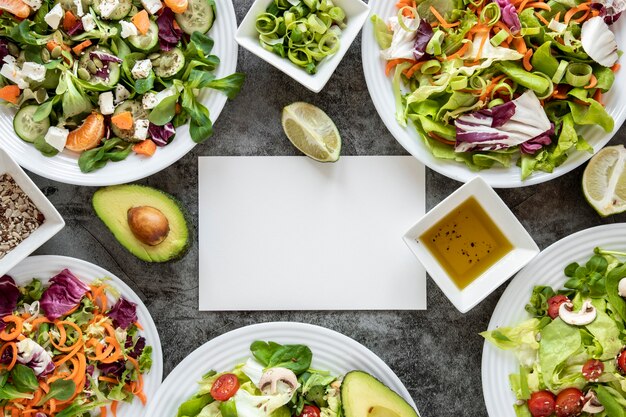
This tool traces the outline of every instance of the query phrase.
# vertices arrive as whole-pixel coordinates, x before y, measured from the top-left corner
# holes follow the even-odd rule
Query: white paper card
[[[404,244],[402,236],[425,212],[424,166],[411,156],[344,156],[336,163],[322,164],[305,157],[199,157],[199,310],[393,310],[426,308],[426,275],[421,265]]]

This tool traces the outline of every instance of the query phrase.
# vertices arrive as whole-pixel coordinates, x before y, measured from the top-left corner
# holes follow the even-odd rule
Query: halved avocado
[[[165,262],[181,257],[187,249],[189,241],[189,233],[187,223],[180,205],[171,195],[150,187],[134,184],[113,186],[102,188],[95,192],[92,201],[96,213],[117,239],[127,250],[140,259],[149,262]]]
[[[360,371],[350,371],[344,378],[341,387],[341,400],[345,417],[419,417],[418,413],[403,398],[374,377],[366,372]]]

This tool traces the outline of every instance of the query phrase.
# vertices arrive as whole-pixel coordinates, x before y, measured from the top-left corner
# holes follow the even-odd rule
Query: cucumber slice
[[[108,48],[97,45],[86,49],[84,54],[81,55],[78,64],[78,68],[81,68],[85,70],[90,74],[90,78],[86,81],[92,84],[100,84],[112,89],[118,84],[120,77],[120,64],[113,62],[103,63],[108,69],[108,78],[104,79],[95,75],[97,71],[95,60],[90,57],[90,52],[94,51],[98,51],[109,54],[116,55]]]
[[[148,119],[148,112],[143,107],[141,102],[133,100],[126,100],[115,108],[114,115],[116,115],[126,111],[130,111],[133,117],[133,120],[144,119]],[[134,139],[134,126],[130,129],[122,129],[111,123],[111,128],[114,135],[125,141],[133,143],[138,142],[141,140]]]
[[[44,136],[50,127],[50,122],[48,117],[47,117],[41,121],[37,122],[32,119],[39,106],[35,105],[27,105],[18,111],[14,118],[13,125],[16,134],[23,140],[32,144],[37,139]]]
[[[196,31],[203,33],[208,32],[212,27],[215,17],[215,6],[213,0],[189,0],[187,10],[181,14],[175,14],[175,18],[180,27],[185,33],[190,35]]]
[[[133,35],[128,37],[127,39],[133,49],[143,52],[147,52],[155,48],[158,43],[158,26],[155,22],[151,20],[148,32],[143,35]]]
[[[177,48],[174,48],[169,51],[162,52],[157,59],[152,60],[154,74],[162,78],[170,78],[181,72],[185,65],[185,58],[181,49]]]
[[[131,0],[117,0],[117,4],[112,12],[106,19],[109,20],[118,20],[122,19],[128,15],[133,5]],[[105,2],[111,0],[93,0],[92,6],[94,10],[98,15],[102,17],[101,10],[101,4]]]

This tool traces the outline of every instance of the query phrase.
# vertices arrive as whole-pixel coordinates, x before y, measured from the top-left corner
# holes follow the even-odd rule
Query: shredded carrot
[[[466,53],[469,48],[471,44],[471,42],[466,42],[453,54],[447,57],[446,59],[448,60],[452,60],[460,57]]]
[[[592,73],[591,78],[589,84],[586,86],[584,86],[584,89],[591,89],[596,87],[598,81],[596,77]]]
[[[19,335],[21,335],[23,327],[23,319],[17,316],[11,315],[3,318],[2,320],[6,323],[13,323],[14,325],[13,330],[8,333],[7,330],[9,326],[5,327],[0,334],[0,340],[7,341],[11,341],[17,339]]]
[[[436,9],[432,6],[430,6],[430,10],[431,12],[435,17],[438,21],[441,26],[445,28],[452,28],[457,26],[460,25],[460,22],[450,23],[447,22]]]
[[[437,141],[446,145],[453,145],[456,143],[455,142],[444,138],[432,132],[428,132],[428,136]]]
[[[611,68],[611,69],[615,74],[621,67],[621,65],[619,63],[615,63]]]
[[[17,104],[19,102],[20,90],[18,86],[10,84],[0,88],[0,99],[2,99],[13,104]]]
[[[106,406],[102,406],[101,408],[100,406],[100,417],[106,417],[107,415],[107,410]]]
[[[603,105],[604,105],[602,101],[602,93],[600,89],[597,89],[592,98],[596,101]]]
[[[134,325],[140,330],[144,330],[144,329],[141,324],[137,321],[133,323],[135,324]]]
[[[514,38],[512,42],[512,43],[515,48],[520,54],[525,55],[527,51],[526,43],[525,43],[524,39],[520,37],[521,38]]]
[[[404,74],[407,78],[411,78],[417,70],[418,70],[423,66],[426,61],[421,61],[423,62],[419,62],[408,69],[404,72]]]
[[[553,17],[553,19],[557,22],[559,22],[560,17],[561,13],[561,11],[557,12]]]
[[[547,26],[549,23],[540,13],[536,12],[534,12],[534,14],[541,22]]]
[[[584,2],[586,3],[582,3],[577,6],[572,8],[565,13],[563,22],[568,25],[571,19],[572,19],[574,15],[582,11],[588,10],[590,8],[591,2]]]
[[[111,383],[116,385],[119,384],[119,380],[118,380],[114,378],[104,376],[100,376],[99,375],[98,380]]]
[[[484,48],[484,46],[488,38],[488,36],[483,36],[475,59],[475,62],[479,62],[482,56],[482,52]]]
[[[540,9],[548,11],[551,11],[551,7],[546,3],[542,2],[532,2],[534,3],[529,3],[528,6],[529,7],[536,9]]]
[[[506,77],[505,73],[500,75],[495,77],[490,80],[490,83],[485,89],[479,98],[480,101],[484,101],[491,93],[499,81]]]
[[[118,401],[113,401],[110,406],[110,407],[113,417],[117,417],[117,411]]]
[[[530,0],[523,0],[519,6],[517,8],[518,13],[520,13],[524,10],[526,6],[529,1]]]
[[[584,14],[584,15],[578,18],[571,20],[577,23],[583,23],[589,17],[590,13],[590,9],[588,8]]]
[[[83,50],[88,47],[92,45],[92,41],[88,39],[73,47],[72,50],[76,55],[80,55]]]
[[[532,49],[528,49],[524,56],[523,61],[522,60],[523,64],[525,70],[530,72],[531,71],[533,67],[530,61],[531,58],[533,54],[533,50]]]
[[[399,59],[395,59],[388,61],[387,65],[386,66],[385,73],[387,76],[390,75],[392,69],[399,64],[405,62],[416,62],[413,60],[401,58]]]
[[[562,100],[567,98],[568,92],[568,87],[564,86],[556,86],[553,93],[551,97],[554,99],[557,99]]]

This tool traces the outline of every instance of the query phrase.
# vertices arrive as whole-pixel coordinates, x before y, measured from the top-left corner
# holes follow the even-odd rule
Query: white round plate
[[[27,258],[7,273],[15,280],[18,285],[26,285],[34,278],[40,279],[44,284],[61,271],[66,268],[82,281],[89,283],[102,278],[109,278],[113,287],[117,289],[124,298],[137,304],[137,311],[138,321],[145,329],[139,333],[146,339],[146,345],[153,348],[152,358],[153,362],[150,372],[144,376],[144,391],[148,399],[148,404],[154,400],[158,389],[161,384],[163,373],[163,360],[160,339],[155,325],[146,307],[133,290],[120,279],[104,269],[88,262],[74,258],[54,255],[45,255],[41,256],[32,256]],[[146,408],[136,399],[131,403],[120,403],[117,412],[117,417],[138,417],[144,415]]]
[[[500,299],[493,313],[488,329],[492,330],[499,327],[512,326],[530,317],[524,309],[530,298],[534,285],[550,285],[556,290],[562,288],[566,278],[563,273],[565,267],[573,262],[585,263],[592,255],[595,247],[611,250],[626,250],[626,222],[595,227],[581,231],[557,241],[543,251],[513,279]],[[499,349],[485,341],[482,359],[482,380],[484,399],[490,417],[515,417],[513,405],[516,400],[510,389],[508,375],[519,371],[519,364],[512,353]]]
[[[2,137],[0,144],[22,167],[44,177],[64,183],[88,186],[101,186],[127,183],[147,177],[166,168],[187,154],[196,144],[190,137],[188,124],[178,128],[174,140],[165,147],[159,147],[155,155],[148,158],[132,153],[125,160],[118,162],[110,162],[104,167],[90,173],[81,173],[77,163],[79,154],[66,149],[62,153],[50,158],[43,156],[34,146],[19,139],[13,130],[13,119],[16,111],[0,105],[0,130]],[[236,71],[238,46],[234,39],[236,28],[236,18],[232,2],[228,0],[216,0],[217,13],[215,22],[209,33],[216,43],[212,52],[220,58],[220,63],[215,73],[217,78],[225,77]],[[227,100],[226,96],[220,91],[204,89],[198,99],[209,109],[211,121],[215,124]]]
[[[385,62],[380,56],[380,49],[375,39],[372,21],[368,20],[363,28],[362,45],[362,60],[365,77],[370,94],[378,113],[390,132],[405,149],[424,164],[443,175],[462,182],[466,182],[477,175],[462,163],[435,158],[424,144],[413,124],[409,123],[406,128],[400,127],[395,117],[395,100],[393,95],[391,78],[384,74]],[[493,168],[480,171],[479,175],[494,188],[512,188],[538,184],[560,176],[578,167],[592,156],[587,152],[573,152],[566,162],[551,173],[536,172],[522,182],[520,168],[514,165],[509,168]],[[617,73],[614,87],[602,97],[607,111],[615,121],[614,131],[608,134],[596,126],[582,128],[579,132],[597,151],[607,144],[620,127],[626,118],[626,97],[619,92],[626,90],[626,77],[623,69]],[[396,15],[395,1],[381,0],[370,0],[371,15],[375,14],[385,19]],[[616,35],[616,40],[621,49],[626,48],[626,19],[619,19],[612,27]]]
[[[198,382],[204,374],[211,370],[222,371],[228,370],[252,356],[249,349],[251,343],[257,340],[272,341],[280,343],[303,344],[309,346],[313,353],[313,368],[327,370],[336,375],[342,375],[352,370],[363,370],[373,375],[401,396],[415,408],[415,404],[407,390],[399,379],[387,365],[371,351],[349,337],[325,328],[308,324],[289,322],[275,322],[252,325],[234,330],[211,340],[194,351],[177,366],[164,381],[154,401],[150,403],[146,415],[153,417],[170,417],[176,415],[179,406],[198,391]]]

